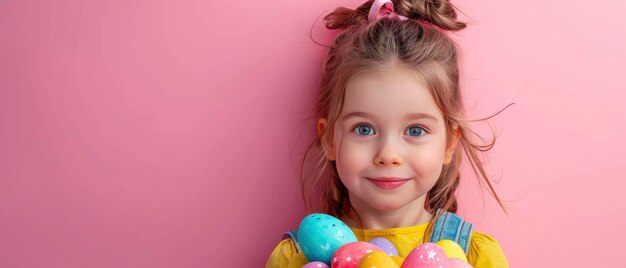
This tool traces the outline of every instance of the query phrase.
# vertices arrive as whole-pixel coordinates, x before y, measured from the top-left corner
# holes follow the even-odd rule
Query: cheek
[[[337,143],[336,158],[337,170],[339,174],[340,178],[345,179],[352,177],[358,174],[362,171],[365,170],[370,162],[370,151],[367,147],[367,145],[362,144],[358,144],[352,141],[342,140]]]
[[[421,176],[436,176],[432,173],[436,173],[437,178],[440,171],[443,165],[444,157],[444,152],[440,145],[434,144],[430,144],[426,146],[421,148],[417,148],[410,153],[411,165]]]

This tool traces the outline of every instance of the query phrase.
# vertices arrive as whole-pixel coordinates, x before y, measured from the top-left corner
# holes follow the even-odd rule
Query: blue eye
[[[357,125],[353,130],[353,131],[356,130],[357,135],[368,135],[368,133],[373,132],[372,128],[370,126],[366,125]]]
[[[417,137],[425,135],[426,131],[421,127],[415,126],[411,127],[406,131],[410,134],[407,134],[414,137]]]

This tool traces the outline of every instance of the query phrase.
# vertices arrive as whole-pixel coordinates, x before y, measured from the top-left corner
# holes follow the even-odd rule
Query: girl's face
[[[443,165],[450,162],[453,150],[458,139],[453,139],[452,146],[447,147],[445,123],[442,115],[429,91],[416,75],[408,71],[396,68],[385,71],[371,72],[355,76],[348,81],[342,112],[334,126],[333,140],[328,149],[327,156],[330,160],[335,160],[339,177],[348,190],[352,206],[379,212],[396,210],[406,207],[423,207],[427,192],[432,188],[439,177]],[[318,121],[318,131],[327,125],[327,120],[323,118]]]

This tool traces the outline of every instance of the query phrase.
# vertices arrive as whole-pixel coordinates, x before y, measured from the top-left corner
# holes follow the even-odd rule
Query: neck
[[[434,217],[424,208],[425,200],[425,195],[399,208],[390,210],[381,210],[372,207],[358,199],[356,196],[350,195],[350,201],[352,206],[361,220],[362,226],[356,220],[349,218],[344,219],[345,223],[352,228],[375,229],[386,229],[413,226],[427,223]]]

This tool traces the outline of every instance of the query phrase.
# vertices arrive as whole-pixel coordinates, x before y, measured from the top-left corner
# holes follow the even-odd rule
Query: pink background
[[[315,19],[341,4],[354,7],[362,1],[133,1],[0,1],[0,267],[262,267],[283,232],[296,226],[305,213],[297,188],[298,161],[304,147],[314,134],[314,122],[304,118],[312,109],[324,49],[308,39],[311,25],[314,39],[327,45],[334,35]],[[462,182],[460,214],[499,240],[513,267],[599,267],[623,259],[626,217],[624,194],[626,111],[623,106],[626,59],[626,5],[620,1],[475,1],[459,0],[454,2],[468,17],[469,27],[456,35],[463,49],[463,84],[472,116],[488,116],[511,102],[517,103],[490,121],[499,137],[486,162],[494,179],[502,178],[496,187],[511,212],[508,218],[486,193],[483,199],[475,181]],[[490,131],[486,123],[476,127],[489,140]]]

